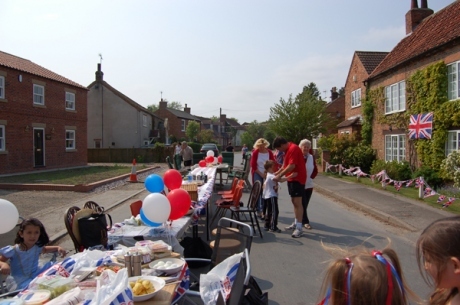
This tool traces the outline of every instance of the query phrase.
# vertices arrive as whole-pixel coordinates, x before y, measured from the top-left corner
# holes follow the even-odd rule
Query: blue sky
[[[405,15],[410,8],[411,0],[225,0],[218,1],[204,0],[81,0],[77,1],[55,0],[2,0],[0,36],[0,50],[27,59],[85,86],[94,81],[96,68],[102,54],[102,67],[105,81],[143,106],[158,104],[161,96],[169,101],[177,101],[191,108],[192,114],[206,117],[219,116],[220,110],[229,117],[237,118],[240,123],[268,120],[270,107],[299,92],[306,85],[314,81],[324,97],[330,97],[330,88],[344,86],[352,56],[354,51],[390,51],[405,35]],[[436,12],[456,0],[430,0],[427,6]]]

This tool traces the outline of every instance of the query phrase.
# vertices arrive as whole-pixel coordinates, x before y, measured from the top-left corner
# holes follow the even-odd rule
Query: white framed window
[[[0,98],[3,99],[5,98],[5,80],[4,76],[0,76]]]
[[[448,99],[451,100],[455,100],[460,98],[460,80],[459,75],[460,65],[460,61],[451,64],[447,66],[448,72]]]
[[[145,127],[149,126],[147,124],[147,115],[143,114],[142,120],[144,128]]]
[[[460,146],[459,144],[460,136],[460,130],[450,130],[452,131],[448,131],[448,133],[446,145],[446,156],[447,156],[454,151],[458,151]]]
[[[386,135],[385,138],[385,160],[387,161],[391,161],[395,160],[399,162],[405,160],[405,152],[406,135],[404,134],[401,134],[397,135]]]
[[[181,131],[185,132],[183,131],[185,131],[186,124],[185,120],[181,120]]]
[[[66,150],[72,150],[76,149],[75,131],[76,130],[66,130]]]
[[[65,92],[65,106],[67,110],[75,110],[75,93],[69,92]]]
[[[0,151],[5,151],[5,125],[0,125]]]
[[[361,106],[361,89],[357,89],[351,93],[351,106],[352,108],[356,107]]]
[[[405,87],[405,81],[401,81],[401,82],[385,87],[385,99],[386,97],[385,106],[385,113],[387,114],[397,112],[404,111],[406,106]]]
[[[33,87],[33,103],[39,105],[44,105],[44,86],[34,84]]]
[[[320,137],[316,137],[318,138],[313,138],[312,141],[312,149],[316,149],[318,148],[317,143],[318,145],[318,139],[319,141]]]

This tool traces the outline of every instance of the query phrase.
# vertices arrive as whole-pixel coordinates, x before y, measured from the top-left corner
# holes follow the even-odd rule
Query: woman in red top
[[[264,179],[264,165],[267,160],[271,160],[275,161],[274,156],[272,151],[268,148],[270,144],[267,140],[263,138],[259,138],[255,143],[253,147],[254,147],[250,161],[251,171],[253,183],[256,181],[260,181],[263,186]],[[261,219],[264,219],[264,216],[266,209],[263,205],[262,195],[260,196],[258,201],[257,208],[258,214]]]

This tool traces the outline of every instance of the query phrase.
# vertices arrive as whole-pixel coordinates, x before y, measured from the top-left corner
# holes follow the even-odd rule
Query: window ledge
[[[4,154],[8,154],[8,151],[6,150],[2,151],[0,151],[0,155]]]
[[[77,149],[66,149],[66,152],[77,152]]]
[[[0,102],[5,102],[5,103],[9,101],[6,99],[0,98]]]
[[[351,106],[351,109],[357,108],[362,106],[361,105],[360,103],[359,105],[353,106]]]
[[[405,112],[406,110],[405,108],[404,110],[400,110],[388,112],[385,113],[385,115],[388,115],[396,113]]]
[[[68,112],[76,113],[78,112],[74,109],[70,109],[66,108],[65,110]]]
[[[46,106],[45,105],[37,104],[33,104],[33,107],[42,108],[46,108]]]

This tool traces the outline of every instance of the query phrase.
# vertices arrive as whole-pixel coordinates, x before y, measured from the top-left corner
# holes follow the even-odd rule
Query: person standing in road
[[[265,216],[265,224],[264,229],[268,231],[273,232],[279,233],[282,231],[277,227],[279,210],[278,201],[278,183],[272,179],[276,176],[274,174],[276,166],[276,162],[272,160],[267,160],[264,165],[265,171],[266,172],[265,181],[263,185],[263,190],[262,194],[264,202],[264,208],[267,212]]]
[[[181,143],[179,142],[176,143],[178,144],[174,143],[175,154],[175,158],[180,158],[180,162],[181,164],[183,160],[181,154],[182,146],[181,148]]]
[[[242,156],[242,160],[241,164],[242,166],[245,159],[246,155],[248,151],[248,146],[247,148],[246,144],[243,144],[242,151],[241,149]]]
[[[229,142],[226,148],[226,152],[233,152],[234,151],[234,147],[233,147],[231,142]]]
[[[304,156],[307,175],[305,186],[305,191],[302,197],[302,205],[303,209],[302,224],[306,229],[312,229],[310,222],[308,217],[307,210],[311,197],[313,190],[313,174],[315,166],[313,156],[310,152],[311,148],[311,143],[308,139],[304,139],[300,141],[299,146],[301,149]],[[295,225],[294,223],[291,226],[293,230]]]
[[[184,166],[192,166],[193,152],[192,148],[189,146],[188,145],[186,141],[183,141],[182,144],[181,155],[184,162]]]
[[[274,180],[278,182],[282,181],[283,176],[287,177],[288,190],[294,208],[295,220],[294,219],[295,228],[292,234],[292,238],[298,238],[303,235],[302,226],[302,214],[303,216],[302,198],[305,191],[306,173],[305,159],[301,150],[296,144],[289,142],[284,137],[275,137],[273,144],[274,148],[285,153],[283,167],[277,171]],[[285,229],[289,230],[293,228],[290,226]]]
[[[254,182],[259,180],[262,185],[265,174],[264,175],[265,170],[264,165],[267,160],[271,160],[275,161],[272,151],[268,149],[270,144],[267,140],[263,138],[259,138],[255,143],[253,147],[254,147],[250,161],[252,178]],[[257,210],[259,218],[264,219],[263,200],[262,195],[260,195],[257,205]]]

